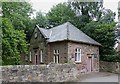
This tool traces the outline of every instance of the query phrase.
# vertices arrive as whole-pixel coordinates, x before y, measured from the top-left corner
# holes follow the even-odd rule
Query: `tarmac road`
[[[81,78],[80,82],[118,82],[118,74],[116,74],[105,72],[96,72],[94,73],[86,74],[85,76]]]

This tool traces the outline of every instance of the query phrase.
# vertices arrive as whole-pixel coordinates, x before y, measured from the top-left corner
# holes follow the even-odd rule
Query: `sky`
[[[36,0],[32,0],[30,1],[33,7],[34,10],[35,8],[36,12],[39,11],[40,11],[44,13],[50,12],[49,11],[53,6],[59,4],[57,3],[66,2],[69,0],[38,0],[40,1]],[[103,5],[105,8],[106,9],[110,9],[114,12],[116,13],[115,21],[119,21],[117,20],[118,14],[117,15],[118,10],[117,12],[118,5],[118,1],[120,1],[120,0],[103,0]],[[34,13],[35,13],[35,12],[34,11]]]

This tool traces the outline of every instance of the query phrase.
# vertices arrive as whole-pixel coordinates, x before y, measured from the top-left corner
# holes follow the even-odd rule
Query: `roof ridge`
[[[66,37],[67,35],[67,40],[69,40],[69,27],[68,22],[66,22],[67,26],[66,24],[67,28],[67,34]]]
[[[42,29],[47,30],[43,28],[40,28],[37,24],[37,27],[44,37],[47,38],[46,34],[40,29]]]
[[[52,42],[59,41],[68,40],[80,42],[89,43],[87,44],[101,45],[100,43],[99,43],[95,40],[86,34],[75,26],[69,22],[65,22],[67,23],[64,23],[60,25],[54,27],[50,29],[39,28],[39,29],[42,33],[43,35],[49,38],[48,42]]]
[[[50,28],[50,30],[58,27],[66,24],[67,23],[62,23],[64,24],[60,24],[54,27]]]

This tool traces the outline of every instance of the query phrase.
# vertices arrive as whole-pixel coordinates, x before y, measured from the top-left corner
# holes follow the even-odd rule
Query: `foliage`
[[[102,58],[103,61],[114,62],[120,62],[120,55],[119,54],[117,55],[105,55],[103,59]]]
[[[63,3],[61,3],[57,5],[52,8],[50,8],[52,9],[48,12],[47,17],[49,21],[49,24],[55,26],[59,25],[68,21],[71,22],[73,22],[73,20],[75,16],[75,14],[73,10],[65,3],[61,4]]]
[[[94,20],[98,21],[100,18],[102,14],[101,10],[103,7],[103,2],[101,1],[102,2],[97,1],[99,2],[95,1],[97,2],[85,2],[75,1],[71,1],[73,2],[69,2],[69,4],[71,7],[72,8],[73,8],[76,14],[82,16],[82,15],[86,16],[88,21]]]
[[[44,28],[48,27],[48,18],[47,20],[46,16],[44,16],[40,11],[36,13],[36,17],[34,18],[35,24],[40,25],[38,26]]]
[[[114,50],[113,47],[115,42],[114,37],[115,23],[109,24],[99,24],[95,22],[91,22],[87,24],[84,29],[84,32],[91,37],[100,43],[101,43],[102,46],[100,48],[100,54],[101,56],[106,55],[114,54]]]
[[[99,21],[98,22],[102,24],[107,23],[105,24],[110,24],[114,21],[115,17],[115,13],[114,13],[109,9],[103,9],[105,10],[101,10],[103,11],[102,14],[102,15]]]
[[[11,22],[8,18],[2,18],[2,28],[3,34],[2,38],[3,36],[2,41],[2,51],[3,49],[2,56],[2,64],[5,65],[10,65],[19,64],[20,60],[20,53],[24,53],[22,52],[26,53],[27,51],[27,46],[26,44],[24,31],[20,30],[15,30]]]
[[[85,33],[89,36],[94,39],[100,43],[101,43],[102,46],[100,48],[100,54],[101,56],[105,55],[114,54],[114,50],[113,47],[115,42],[114,39],[114,33],[115,27],[114,18],[115,14],[110,10],[106,9],[102,10],[103,8],[103,3],[101,2],[76,2],[75,0],[75,2],[61,4],[59,4],[53,7],[49,13],[48,12],[47,17],[50,23],[51,24],[55,26],[63,23],[67,21],[69,21]],[[65,10],[70,10],[68,11]],[[71,18],[68,18],[69,17]]]
[[[35,24],[31,21],[33,21],[30,17],[31,13],[32,15],[33,10],[31,5],[29,4],[31,3],[25,2],[4,2],[2,3],[3,17],[8,18],[11,22],[14,28],[20,30],[24,30],[24,34],[25,33],[27,37],[26,40],[29,42],[30,37],[33,30]]]

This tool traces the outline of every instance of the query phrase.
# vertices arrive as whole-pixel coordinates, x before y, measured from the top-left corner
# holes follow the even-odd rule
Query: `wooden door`
[[[88,63],[87,64],[88,68],[88,72],[92,72],[92,57],[90,57],[92,56],[88,57]]]

